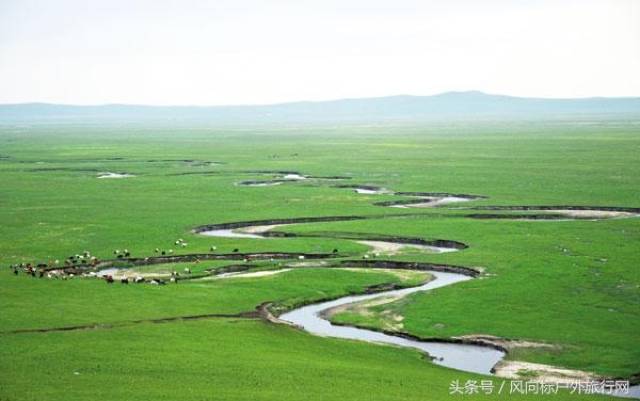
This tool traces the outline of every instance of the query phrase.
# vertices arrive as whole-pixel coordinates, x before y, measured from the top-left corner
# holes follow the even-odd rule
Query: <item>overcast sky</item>
[[[640,96],[640,1],[632,0],[383,0],[61,0],[0,0],[0,103],[41,101],[80,104],[121,103],[158,104],[247,104],[407,94],[425,95],[454,90],[479,90],[491,93],[544,97]]]

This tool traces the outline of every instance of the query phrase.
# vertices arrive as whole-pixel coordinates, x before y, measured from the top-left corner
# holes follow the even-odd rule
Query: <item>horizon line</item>
[[[519,99],[552,100],[577,100],[610,99],[640,99],[640,96],[597,96],[571,97],[551,97],[521,96],[502,94],[490,93],[478,90],[453,90],[426,95],[402,94],[361,97],[354,97],[334,98],[323,100],[295,100],[278,102],[262,103],[210,104],[206,105],[202,104],[159,104],[137,103],[124,103],[120,102],[98,103],[83,104],[71,103],[60,103],[44,101],[30,101],[6,103],[0,103],[0,106],[48,105],[53,106],[88,107],[127,106],[150,107],[172,107],[195,108],[236,107],[256,107],[275,106],[306,103],[324,103],[346,101],[366,100],[405,97],[409,98],[432,97],[436,97],[446,95],[454,95],[471,94]]]

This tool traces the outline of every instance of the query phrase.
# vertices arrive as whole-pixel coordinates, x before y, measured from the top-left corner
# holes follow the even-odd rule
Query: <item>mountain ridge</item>
[[[117,103],[94,105],[76,105],[39,102],[0,104],[0,121],[59,120],[156,120],[161,119],[196,120],[231,123],[238,122],[293,122],[366,121],[404,121],[438,119],[491,117],[495,118],[524,117],[538,118],[571,115],[613,114],[618,115],[640,115],[640,97],[539,98],[532,98],[489,94],[478,91],[455,91],[426,96],[412,95],[399,95],[363,98],[352,98],[323,101],[303,101],[258,105],[199,106],[193,105],[150,105]]]

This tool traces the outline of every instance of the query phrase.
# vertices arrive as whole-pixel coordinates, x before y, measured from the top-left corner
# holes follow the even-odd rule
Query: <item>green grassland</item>
[[[7,266],[13,263],[56,260],[87,250],[101,259],[113,258],[113,250],[128,248],[134,257],[154,256],[154,248],[174,249],[176,254],[206,253],[215,245],[217,253],[273,251],[323,253],[338,248],[342,254],[357,258],[368,249],[335,233],[369,233],[455,240],[469,244],[468,250],[446,254],[400,253],[392,259],[483,267],[487,276],[385,305],[404,316],[404,332],[423,337],[447,337],[466,334],[486,334],[545,342],[560,346],[552,352],[515,351],[509,358],[589,371],[608,376],[628,377],[640,371],[640,223],[637,218],[590,221],[532,221],[465,219],[463,209],[402,209],[374,206],[375,201],[402,199],[392,195],[361,195],[336,184],[373,184],[394,190],[477,194],[489,197],[463,205],[580,205],[640,207],[640,131],[631,121],[601,123],[496,123],[355,127],[250,127],[242,129],[180,126],[78,126],[63,124],[0,127],[0,400],[151,399],[235,400],[452,399],[447,390],[451,380],[487,379],[433,365],[415,351],[342,340],[321,338],[255,318],[232,317],[153,323],[153,319],[208,314],[233,315],[251,311],[267,300],[288,307],[357,292],[378,284],[416,285],[386,272],[359,272],[331,269],[300,269],[262,278],[181,282],[165,286],[107,284],[97,279],[48,280],[13,275]],[[314,233],[315,237],[252,239],[203,237],[189,231],[199,225],[259,219],[351,215],[387,218],[294,225],[278,229],[293,233]],[[238,181],[269,179],[277,176],[259,171],[294,171],[319,177],[348,176],[348,180],[313,179],[266,187],[238,187]],[[205,261],[175,264],[178,272],[188,266],[196,273],[241,261]],[[341,322],[380,327],[375,314],[367,318],[347,313],[333,317]],[[17,334],[12,331],[94,324],[94,329]],[[121,179],[96,179],[99,171],[128,172],[136,177]],[[171,265],[137,267],[144,272],[171,272]],[[257,263],[257,269],[281,268],[287,261]],[[179,237],[189,243],[185,249],[173,244]],[[506,399],[510,396],[491,394],[486,399]],[[221,164],[202,164],[183,160],[214,161]],[[589,399],[565,394],[557,399]]]

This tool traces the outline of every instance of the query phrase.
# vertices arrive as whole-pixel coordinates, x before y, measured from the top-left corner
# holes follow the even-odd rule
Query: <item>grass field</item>
[[[590,221],[473,220],[451,207],[403,209],[375,206],[374,202],[404,198],[392,194],[362,195],[336,184],[370,184],[398,191],[442,192],[483,195],[489,198],[458,205],[559,205],[640,207],[640,130],[634,122],[580,123],[523,123],[432,124],[423,126],[218,128],[183,126],[86,126],[66,124],[0,127],[0,396],[0,400],[170,399],[201,400],[367,400],[443,400],[457,397],[448,393],[450,381],[488,378],[436,366],[414,351],[337,339],[318,338],[295,329],[241,316],[269,300],[284,308],[358,292],[378,284],[416,285],[384,271],[362,272],[333,269],[298,269],[262,278],[186,282],[164,286],[107,284],[98,279],[47,280],[12,274],[9,264],[58,260],[88,250],[100,259],[112,258],[114,250],[128,249],[134,257],[155,256],[154,248],[174,250],[176,254],[207,253],[215,245],[217,253],[284,252],[331,253],[334,248],[350,258],[360,258],[368,247],[340,237],[339,233],[365,233],[454,240],[470,245],[464,251],[432,255],[413,251],[393,255],[393,260],[443,263],[483,268],[484,277],[373,308],[370,314],[343,313],[333,317],[337,321],[380,329],[385,309],[403,316],[403,331],[414,336],[444,338],[468,334],[482,334],[553,344],[552,350],[515,349],[506,358],[592,372],[607,377],[631,377],[640,373],[640,222],[637,218]],[[190,232],[194,227],[207,224],[279,218],[355,215],[385,218],[281,226],[278,230],[317,237],[255,239],[207,237]],[[317,177],[351,177],[343,180],[320,178],[263,187],[238,186],[239,181],[274,179],[280,171],[293,171]],[[240,261],[205,261],[174,266],[200,272]],[[15,332],[82,325],[98,327],[73,331]],[[218,313],[212,319],[172,320],[161,323],[152,320]],[[97,179],[99,172],[130,173],[134,178]],[[278,269],[289,262],[280,260],[258,263],[258,269]],[[139,267],[141,272],[171,271],[171,265]],[[473,395],[473,399],[511,399],[513,395]],[[555,399],[590,399],[564,393]],[[174,243],[179,237],[189,244],[183,249]],[[550,396],[528,395],[526,399],[545,399]]]

